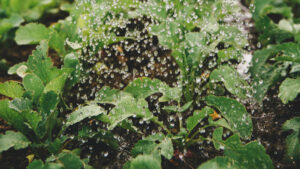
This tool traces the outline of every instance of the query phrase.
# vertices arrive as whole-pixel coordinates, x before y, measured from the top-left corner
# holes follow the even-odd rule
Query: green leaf
[[[32,163],[31,162],[27,168],[28,169],[44,169],[44,165],[42,161],[43,160],[34,160]]]
[[[44,113],[48,116],[52,113],[50,112],[54,112],[57,107],[57,105],[59,102],[59,98],[57,94],[53,91],[48,91],[50,92],[44,93],[42,94],[39,101],[40,105],[40,111]]]
[[[287,131],[292,130],[293,132],[285,139],[286,149],[285,160],[290,162],[295,161],[299,161],[300,159],[300,143],[299,139],[300,135],[300,117],[296,117],[292,119],[285,122],[282,127],[283,131]]]
[[[73,69],[73,71],[70,76],[71,76],[69,80],[68,80],[66,85],[69,87],[71,87],[76,84],[79,80],[80,74],[80,65],[79,60],[77,55],[73,53],[71,53],[67,54],[64,58],[64,66],[65,68],[69,68]]]
[[[64,136],[57,138],[48,145],[47,148],[50,153],[55,154],[59,153],[59,152],[61,149],[64,143],[68,138],[67,136]]]
[[[77,155],[75,155],[72,153],[63,153],[65,152],[58,154],[59,161],[63,164],[64,168],[69,169],[80,169],[84,166],[83,165],[80,159]]]
[[[233,130],[226,120],[222,118],[216,121],[213,120],[212,117],[209,117],[208,120],[209,124],[215,126],[220,127],[224,127],[232,131],[233,131]]]
[[[18,45],[22,45],[37,44],[41,41],[43,40],[47,40],[49,37],[50,30],[47,28],[42,24],[33,23],[29,23],[28,25],[22,26],[17,30],[15,40],[16,41]]]
[[[243,167],[239,166],[233,162],[230,158],[224,157],[215,157],[215,158],[204,163],[196,169],[244,169]]]
[[[147,137],[142,140],[139,140],[138,143],[137,142],[132,150],[132,154],[134,157],[139,155],[140,154],[147,154],[152,155],[158,153],[166,158],[167,159],[171,159],[173,156],[174,151],[173,148],[172,140],[168,137],[166,137],[162,134],[154,134],[156,135],[151,135]]]
[[[283,103],[286,104],[290,101],[292,101],[297,97],[300,92],[300,77],[299,77],[295,79],[287,78],[283,81],[279,88],[279,96]]]
[[[27,69],[26,63],[25,62],[21,62],[21,63],[16,64],[13,66],[9,68],[8,73],[10,75],[17,74],[18,73],[18,69],[21,67],[26,67]]]
[[[157,145],[154,141],[146,140],[139,140],[134,146],[134,147],[131,152],[133,156],[134,157],[138,156],[140,154],[151,154],[153,150],[154,150]]]
[[[152,156],[150,155],[141,155],[137,157],[130,162],[130,169],[161,169],[161,164],[160,164],[161,162]]]
[[[225,141],[222,141],[225,149],[223,154],[226,156],[221,157],[217,157],[205,163],[198,167],[198,169],[208,169],[212,168],[219,169],[229,169],[227,168],[234,169],[274,169],[271,158],[269,157],[265,151],[264,147],[256,141],[251,142],[245,145],[242,145],[237,135],[233,135]]]
[[[165,106],[163,109],[170,112],[175,112],[182,113],[186,111],[186,110],[190,108],[190,107],[193,103],[193,101],[190,101],[188,102],[181,107],[175,106]]]
[[[13,147],[16,150],[20,149],[25,148],[31,143],[23,134],[19,132],[8,131],[4,134],[0,134],[0,152],[6,151],[7,150]]]
[[[47,42],[43,41],[42,41],[39,46],[38,45],[35,51],[33,51],[33,55],[29,56],[27,63],[29,70],[40,78],[43,82],[45,84],[49,83],[50,81],[58,76],[60,72],[56,69],[58,68],[53,67],[53,65],[50,57],[47,56],[48,52],[48,46]]]
[[[9,107],[9,100],[0,100],[0,117],[6,121],[15,128],[19,131],[20,131],[25,134],[28,132],[28,128],[24,123],[25,120],[24,119],[21,114],[17,112],[10,108]]]
[[[153,116],[151,112],[150,112],[148,108],[148,104],[145,100],[145,98],[141,98],[135,99],[131,94],[126,92],[108,88],[109,87],[103,87],[97,94],[95,101],[95,103],[107,103],[114,104],[115,106],[107,116],[102,116],[100,119],[110,123],[108,127],[109,130],[111,130],[121,123],[124,120],[132,116],[134,116],[138,118],[144,118],[144,120],[148,120],[152,118]]]
[[[16,14],[12,14],[9,18],[7,18],[0,20],[0,39],[2,35],[3,34],[9,31],[10,29],[20,26],[23,21],[24,23],[24,20],[20,15]]]
[[[26,98],[17,98],[15,99],[9,103],[9,108],[10,108],[20,113],[24,111],[30,111],[32,108],[32,101]]]
[[[102,89],[98,91],[96,95],[96,99],[95,100],[101,103],[117,104],[117,102],[121,100],[122,97],[125,97],[122,95],[128,95],[128,93],[120,92],[120,91],[116,89],[112,89],[106,86],[105,86],[101,88]]]
[[[38,99],[41,95],[44,89],[44,85],[41,79],[35,75],[33,74],[28,74],[24,77],[23,82],[23,84],[26,91],[31,93],[32,97],[33,95],[33,100],[35,101],[39,100]]]
[[[22,86],[17,82],[15,81],[7,81],[3,83],[0,83],[0,94],[4,95],[8,97],[15,98],[19,98],[23,96],[24,90]]]
[[[65,48],[65,37],[61,34],[63,33],[58,33],[56,30],[52,29],[49,32],[49,47],[57,51],[60,55],[64,55],[66,51]]]
[[[248,92],[247,90],[249,87],[246,81],[240,76],[236,70],[231,67],[227,65],[223,65],[213,71],[210,76],[210,80],[213,82],[218,82],[222,81],[228,91],[240,98],[243,99],[247,98],[247,94]]]
[[[66,123],[66,126],[70,126],[79,122],[87,118],[94,117],[92,116],[97,116],[101,114],[105,114],[106,112],[102,107],[95,105],[90,105],[83,107],[71,113]]]
[[[215,129],[213,133],[213,141],[214,147],[218,150],[220,150],[221,144],[219,143],[223,141],[222,138],[223,133],[223,129],[222,127],[218,127],[220,128]]]
[[[48,163],[44,164],[43,161],[39,160],[34,160],[32,163],[31,162],[27,168],[28,169],[65,169],[61,163]]]
[[[187,129],[190,133],[205,117],[206,117],[210,114],[214,113],[214,110],[209,107],[206,107],[201,110],[202,111],[198,111],[196,110],[193,114],[193,116],[190,116],[187,120]]]
[[[233,132],[237,132],[243,139],[247,139],[251,137],[253,128],[252,127],[252,122],[251,117],[247,112],[244,106],[235,100],[225,97],[219,97],[211,95],[205,98],[205,100],[208,105],[216,107],[221,113],[221,114],[228,122],[230,126],[233,130]]]
[[[110,130],[111,130],[116,127],[119,123],[126,119],[130,117],[135,116],[138,118],[144,118],[144,120],[148,120],[152,118],[153,116],[149,109],[148,108],[148,103],[143,99],[136,100],[130,95],[124,95],[121,99],[116,105],[113,109],[109,114],[110,124],[108,128]]]
[[[165,83],[157,79],[152,79],[144,77],[142,78],[138,78],[136,79],[127,86],[124,90],[126,92],[130,93],[136,98],[142,98],[144,99],[149,96],[155,93],[162,93],[165,100],[180,100],[181,94],[181,92],[179,88],[172,88],[170,87]]]
[[[55,92],[58,94],[60,94],[62,91],[65,85],[65,83],[68,77],[69,73],[63,72],[65,73],[63,73],[56,78],[52,79],[45,87],[44,92],[54,91]]]
[[[23,116],[26,121],[25,124],[31,129],[41,138],[42,138],[43,134],[42,134],[38,131],[41,131],[42,128],[39,125],[42,120],[42,116],[38,113],[35,111],[24,111],[26,112],[22,112]]]

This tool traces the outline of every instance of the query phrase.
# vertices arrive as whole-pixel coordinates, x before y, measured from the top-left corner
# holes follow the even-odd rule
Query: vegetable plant
[[[63,119],[59,113],[59,107],[63,108],[62,102],[62,92],[66,86],[74,84],[69,77],[75,76],[76,68],[76,64],[78,64],[78,60],[75,55],[67,55],[64,60],[64,67],[60,69],[53,66],[50,57],[48,57],[48,45],[47,41],[42,41],[41,43],[29,58],[27,62],[16,65],[9,70],[11,74],[17,73],[22,78],[22,82],[12,81],[8,81],[0,84],[0,93],[8,98],[0,101],[0,117],[9,123],[15,130],[8,131],[0,135],[0,153],[11,148],[17,149],[30,148],[33,154],[30,156],[36,159],[27,168],[45,168],[49,167],[60,168],[70,168],[70,166],[77,168],[91,168],[88,164],[88,159],[81,160],[79,156],[79,150],[70,151],[65,149],[70,140],[67,136],[62,135],[67,127],[81,120],[79,116],[75,119],[71,119],[64,124]]]
[[[22,23],[27,22],[37,21],[40,17],[41,18],[44,13],[49,12],[56,13],[59,11],[58,6],[61,2],[57,0],[27,0],[23,1],[19,0],[1,0],[0,3],[0,37],[2,40],[6,38],[9,38],[9,34],[7,34],[8,32],[14,28],[18,28]]]
[[[253,81],[254,94],[253,95],[256,100],[261,103],[270,87],[274,86],[276,83],[280,82],[279,92],[278,96],[282,101],[285,104],[296,99],[299,93],[299,44],[298,37],[299,32],[298,15],[293,13],[293,5],[297,4],[297,1],[290,2],[286,1],[277,2],[271,1],[254,1],[255,9],[253,13],[253,17],[256,22],[256,29],[262,33],[259,40],[266,47],[254,53],[252,60],[252,64],[250,71]]]

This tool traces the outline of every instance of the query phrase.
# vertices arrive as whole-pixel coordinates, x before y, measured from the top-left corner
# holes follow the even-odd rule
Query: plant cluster
[[[257,1],[254,1],[255,8],[253,11],[253,17],[257,31],[260,32],[259,41],[263,48],[255,52],[252,59],[252,65],[249,72],[252,75],[254,92],[253,97],[261,104],[269,89],[279,83],[279,91],[278,96],[284,104],[295,100],[300,92],[300,71],[299,67],[300,63],[300,48],[299,39],[300,31],[299,26],[300,26],[298,9],[300,4],[299,1],[273,1],[269,0],[265,1]],[[287,151],[286,154],[286,159],[292,161],[299,158],[299,140],[296,135],[299,130],[297,126],[299,123],[299,117],[296,117],[286,122],[283,126],[283,130],[294,130],[294,133],[287,137],[286,142]],[[292,129],[291,124],[295,125]]]

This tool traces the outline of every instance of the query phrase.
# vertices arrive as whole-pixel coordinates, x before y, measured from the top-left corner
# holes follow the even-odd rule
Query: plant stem
[[[155,123],[157,124],[165,130],[168,134],[172,134],[168,128],[164,126],[164,124],[156,119],[157,118],[152,118],[151,120]]]

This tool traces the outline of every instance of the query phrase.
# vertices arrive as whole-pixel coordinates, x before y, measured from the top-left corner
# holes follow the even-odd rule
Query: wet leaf
[[[218,169],[225,169],[229,168],[234,169],[274,169],[271,158],[268,155],[265,150],[263,146],[256,141],[251,142],[245,145],[242,145],[237,135],[233,135],[225,141],[222,141],[225,149],[224,152],[224,156],[215,158],[206,162],[197,168],[200,169],[209,169],[212,167]]]
[[[187,130],[191,132],[202,120],[210,114],[211,114],[215,111],[209,107],[207,107],[203,108],[200,112],[199,110],[194,111],[193,116],[191,116],[188,118],[186,124],[187,122]]]
[[[102,108],[100,106],[94,105],[87,105],[89,106],[85,106],[71,113],[66,123],[66,126],[70,126],[79,122],[87,118],[93,117],[94,116],[98,116],[98,115],[106,113],[106,111]]]
[[[130,83],[124,90],[126,92],[130,93],[136,98],[145,98],[153,94],[158,93],[162,93],[163,95],[164,100],[179,100],[181,96],[180,89],[178,88],[172,88],[170,87],[165,83],[157,79],[152,79],[144,77],[143,78],[139,78]]]
[[[227,65],[222,65],[213,71],[210,76],[210,80],[213,82],[218,82],[222,81],[224,84],[227,90],[238,97],[243,99],[247,98],[247,93],[248,93],[247,89],[249,89],[249,87],[246,81],[240,76],[236,70],[231,67]]]
[[[237,132],[243,139],[247,139],[251,137],[253,128],[252,127],[252,122],[251,117],[247,112],[244,106],[235,100],[225,97],[219,97],[211,95],[205,98],[205,100],[208,105],[216,107],[220,112],[223,117],[227,120],[230,126],[233,130],[233,132]]]

